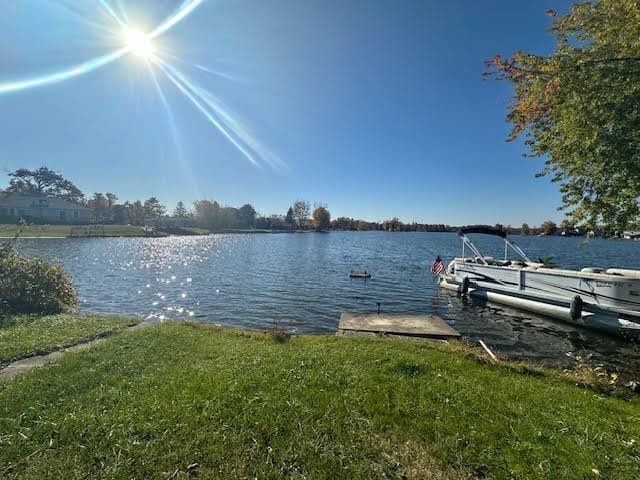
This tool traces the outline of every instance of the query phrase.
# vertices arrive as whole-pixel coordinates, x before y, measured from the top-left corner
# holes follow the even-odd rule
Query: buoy
[[[367,271],[354,271],[352,270],[349,274],[350,279],[351,278],[371,278],[371,274]]]

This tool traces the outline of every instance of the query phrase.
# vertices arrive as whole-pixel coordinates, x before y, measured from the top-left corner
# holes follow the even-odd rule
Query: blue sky
[[[235,206],[251,202],[261,214],[282,213],[298,198],[326,204],[333,215],[380,220],[396,216],[405,221],[457,224],[474,223],[539,224],[548,219],[561,220],[559,189],[547,179],[534,179],[544,161],[523,158],[524,145],[505,141],[509,126],[503,121],[511,92],[509,85],[482,79],[483,61],[496,53],[509,54],[518,49],[545,54],[553,50],[553,39],[547,32],[549,7],[566,12],[568,1],[517,1],[277,0],[206,0],[151,44],[158,55],[201,88],[218,98],[229,118],[243,126],[244,138],[257,149],[254,166],[157,67],[153,68],[174,120],[172,125],[145,60],[130,53],[101,68],[57,83],[0,94],[0,187],[8,183],[7,171],[46,165],[71,179],[86,193],[112,191],[123,200],[143,199],[155,195],[172,208],[179,199],[188,204],[204,197]],[[0,24],[0,88],[8,83],[57,71],[123,47],[121,28],[97,0],[17,0],[4,4]],[[177,10],[183,1],[157,0],[108,0],[108,4],[136,28],[148,32]],[[271,167],[269,159],[283,163]]]

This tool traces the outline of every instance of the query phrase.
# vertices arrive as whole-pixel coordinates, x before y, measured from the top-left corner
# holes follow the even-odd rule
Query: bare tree
[[[310,206],[309,202],[302,200],[298,200],[292,205],[293,212],[293,216],[297,223],[298,228],[301,229],[305,226],[310,214]]]

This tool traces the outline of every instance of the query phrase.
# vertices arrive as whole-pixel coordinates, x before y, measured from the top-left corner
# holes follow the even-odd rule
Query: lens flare
[[[64,81],[91,72],[112,62],[120,58],[130,51],[126,48],[122,48],[115,51],[86,61],[74,66],[55,72],[30,78],[22,79],[6,82],[0,82],[0,94],[30,89]],[[185,18],[190,14],[202,3],[202,0],[191,0],[183,3],[181,7],[165,20],[150,34],[146,37],[152,39],[167,31]]]
[[[254,166],[261,167],[261,161],[274,168],[286,168],[286,164],[264,145],[256,139],[252,133],[220,99],[199,85],[185,73],[161,58],[163,55],[172,56],[167,53],[156,52],[152,43],[154,39],[168,31],[192,13],[205,0],[185,0],[174,12],[151,31],[143,32],[129,23],[127,14],[119,0],[115,0],[116,10],[111,5],[109,0],[97,0],[106,14],[119,26],[122,47],[109,53],[61,70],[36,77],[0,82],[0,94],[26,90],[60,82],[88,73],[105,66],[129,54],[137,56],[147,64],[161,102],[168,117],[173,138],[179,151],[177,128],[167,99],[162,90],[153,70],[155,66],[177,90]],[[238,82],[234,76],[220,72],[199,64],[193,64],[191,67],[227,80]],[[116,28],[112,33],[119,35]]]
[[[150,37],[142,32],[133,28],[127,27],[123,31],[123,38],[126,49],[133,54],[144,59],[149,59],[153,58],[153,48]]]

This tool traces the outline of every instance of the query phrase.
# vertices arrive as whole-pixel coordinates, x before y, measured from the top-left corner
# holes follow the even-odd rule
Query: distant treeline
[[[373,222],[344,217],[339,217],[331,222],[331,229],[337,230],[354,231],[369,231],[373,230],[390,231],[417,232],[440,232],[457,231],[458,228],[442,224],[422,224],[414,222],[410,223],[403,223],[397,218],[389,219],[382,222]]]
[[[0,201],[3,194],[41,195],[60,198],[87,207],[91,212],[91,222],[96,224],[149,225],[168,227],[199,227],[214,231],[235,229],[298,230],[391,231],[400,232],[455,232],[460,227],[441,224],[403,223],[397,217],[379,222],[344,217],[332,218],[326,205],[316,203],[312,211],[309,201],[297,200],[283,214],[260,215],[250,203],[237,207],[223,205],[214,200],[197,200],[189,209],[181,200],[171,212],[154,196],[144,200],[118,202],[118,196],[111,192],[97,192],[90,196],[86,195],[68,179],[46,167],[34,170],[20,169],[8,174],[11,179],[6,189],[0,189]],[[511,234],[536,235],[580,235],[591,233],[606,235],[610,232],[586,232],[567,220],[558,225],[549,220],[538,227],[530,226],[525,223],[518,227],[495,225]]]

